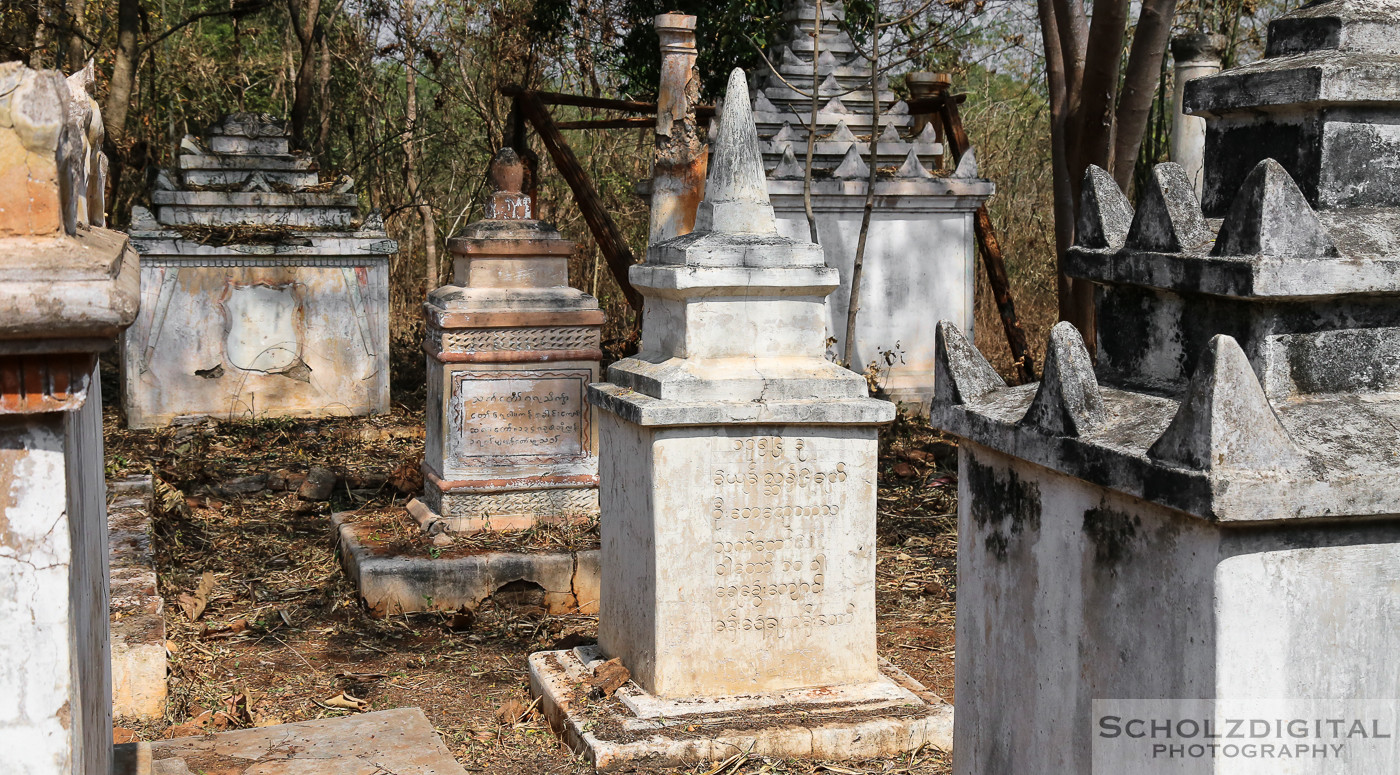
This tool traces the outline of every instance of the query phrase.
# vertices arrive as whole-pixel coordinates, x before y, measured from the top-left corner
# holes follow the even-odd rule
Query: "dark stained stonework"
[[[1040,385],[987,389],[960,342],[940,341],[954,383],[980,386],[935,401],[932,424],[1000,452],[1181,511],[1219,522],[1385,517],[1400,509],[1400,246],[1400,0],[1323,0],[1274,21],[1266,60],[1190,82],[1186,106],[1209,121],[1203,207],[1177,164],[1158,165],[1134,212],[1103,170],[1090,169],[1083,182],[1078,241],[1065,257],[1068,274],[1095,282],[1099,325],[1092,369],[1058,328],[1049,349],[1045,379]]]

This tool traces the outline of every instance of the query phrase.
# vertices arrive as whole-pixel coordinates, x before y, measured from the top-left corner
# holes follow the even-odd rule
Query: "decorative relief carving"
[[[600,347],[600,331],[597,327],[573,326],[569,327],[526,327],[443,331],[434,329],[429,331],[430,344],[436,345],[441,341],[441,351],[450,352],[568,350],[596,349]]]
[[[435,510],[446,518],[479,518],[497,516],[518,515],[589,516],[598,513],[598,490],[591,488],[572,488],[539,490],[489,494],[472,494],[434,493],[435,488],[429,488],[429,500],[439,500]]]

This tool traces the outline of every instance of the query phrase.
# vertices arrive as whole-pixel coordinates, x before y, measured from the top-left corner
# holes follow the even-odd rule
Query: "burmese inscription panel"
[[[874,515],[876,443],[873,432],[771,427],[771,432],[692,439],[691,469],[668,477],[695,483],[683,496],[673,488],[656,514],[661,541],[672,542],[676,557],[657,560],[660,588],[680,590],[679,600],[664,603],[661,660],[700,657],[705,669],[693,688],[702,692],[747,692],[856,682],[874,679]],[[687,682],[672,672],[669,678]]]
[[[589,452],[588,410],[583,394],[592,375],[588,370],[499,370],[495,371],[452,371],[452,392],[449,409],[448,467],[488,464],[549,463],[580,459]]]

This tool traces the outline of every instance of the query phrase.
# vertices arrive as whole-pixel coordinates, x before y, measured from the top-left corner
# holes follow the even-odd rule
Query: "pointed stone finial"
[[[1337,257],[1339,253],[1329,234],[1289,173],[1274,159],[1265,159],[1258,164],[1246,178],[1224,220],[1212,254],[1218,256],[1323,257]]]
[[[978,177],[978,165],[975,152],[975,148],[969,148],[963,155],[959,161],[951,177],[962,179],[973,179]]]
[[[770,142],[774,144],[785,142],[794,142],[799,138],[788,122],[784,122],[782,128],[771,138]]]
[[[911,148],[905,158],[903,163],[896,173],[896,177],[901,178],[928,178],[933,175],[921,164],[915,151]]]
[[[747,94],[747,81],[742,69],[734,68],[729,79],[724,107],[709,163],[709,173],[704,199],[697,209],[695,230],[727,233],[776,234],[776,219],[768,196],[757,132]]]
[[[961,405],[982,397],[996,390],[1007,387],[1006,383],[976,347],[968,341],[957,325],[943,319],[936,328],[935,355],[934,399],[936,403]]]
[[[186,134],[182,139],[179,147],[182,152],[194,155],[206,155],[204,150],[200,146],[198,142],[194,136],[190,134]]]
[[[789,46],[785,46],[780,59],[780,67],[784,69],[810,67],[811,63],[805,61]]]
[[[1152,183],[1141,192],[1139,204],[1126,241],[1128,247],[1138,250],[1166,253],[1181,253],[1201,246],[1213,237],[1205,220],[1191,180],[1181,165],[1171,162],[1156,165],[1152,172]]]
[[[937,135],[932,122],[928,122],[914,140],[920,144],[935,144],[938,142]]]
[[[1082,185],[1079,214],[1076,229],[1076,245],[1084,248],[1118,250],[1124,245],[1134,218],[1134,213],[1130,202],[1109,173],[1096,165],[1090,165],[1086,171]]]
[[[891,105],[890,107],[885,113],[892,116],[905,115],[909,113],[907,104],[904,100],[900,100]]]
[[[852,133],[844,120],[838,123],[836,128],[826,140],[828,142],[847,142],[852,143],[857,140],[856,136]]]
[[[130,227],[130,231],[153,231],[159,229],[160,225],[150,210],[144,206],[134,205],[131,210]]]
[[[753,104],[753,113],[775,113],[779,112],[763,91],[758,91]],[[785,123],[785,128],[790,128]]]
[[[1168,427],[1147,452],[1151,458],[1200,470],[1226,469],[1275,470],[1300,465],[1306,458],[1282,426],[1240,345],[1231,336],[1215,335],[1201,357],[1181,405]]]
[[[782,158],[770,177],[777,180],[805,179],[805,167],[796,160],[791,144],[784,147]]]
[[[1079,331],[1070,322],[1060,322],[1053,327],[1047,349],[1042,379],[1034,399],[1020,424],[1037,428],[1059,436],[1079,436],[1103,424],[1109,417],[1102,398],[1089,354]]]
[[[837,95],[843,92],[844,90],[836,79],[834,74],[828,74],[820,84],[817,92],[819,96]]]
[[[869,168],[854,143],[849,146],[841,164],[832,172],[832,177],[838,179],[866,179],[869,175]]]
[[[512,147],[502,147],[494,157],[488,166],[488,179],[492,187],[493,193],[483,207],[485,218],[491,220],[528,220],[532,218],[532,204],[530,196],[523,192],[527,168]]]
[[[818,73],[823,74],[830,72],[839,66],[835,56],[828,50],[822,50],[817,61]]]
[[[154,189],[164,191],[173,191],[179,189],[166,170],[162,169],[157,174],[154,184]]]
[[[851,112],[838,97],[834,97],[820,108],[820,112],[842,115],[847,114]]]
[[[885,125],[878,139],[881,144],[891,144],[898,143],[902,140],[893,122]]]

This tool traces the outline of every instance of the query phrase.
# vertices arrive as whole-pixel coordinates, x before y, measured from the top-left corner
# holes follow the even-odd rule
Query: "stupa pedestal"
[[[533,218],[531,198],[520,189],[525,169],[512,149],[501,150],[489,170],[494,190],[484,216],[447,243],[454,257],[454,282],[432,291],[426,303],[427,404],[424,496],[399,517],[434,541],[437,555],[386,554],[373,549],[374,528],[362,529],[351,515],[336,515],[342,559],[370,611],[386,615],[402,611],[471,609],[500,590],[524,586],[539,593],[541,605],[552,613],[597,612],[598,553],[595,547],[576,551],[495,551],[461,554],[451,551],[455,535],[526,530],[540,525],[589,524],[598,514],[597,430],[585,391],[598,377],[602,312],[594,298],[568,285],[568,261],[575,247],[549,224]]]
[[[153,212],[134,207],[130,235],[141,257],[141,314],[122,340],[122,397],[130,428],[165,426],[180,416],[207,416],[222,420],[291,416],[305,417],[361,415],[387,412],[389,395],[388,260],[397,249],[377,216],[360,219],[351,180],[321,182],[312,157],[291,151],[283,125],[262,114],[233,114],[212,127],[205,145],[190,136],[182,143],[178,172],[161,174],[152,193]]]
[[[1204,210],[1186,169],[1159,164],[1133,208],[1107,172],[1091,166],[1083,182],[1077,242],[1065,258],[1068,274],[1095,282],[1099,321],[1096,361],[1069,323],[1054,327],[1040,384],[1008,388],[951,323],[941,324],[935,426],[960,436],[955,772],[1158,773],[1391,772],[1400,760],[1400,709],[1392,699],[1400,692],[1400,354],[1400,192],[1394,164],[1400,101],[1392,43],[1400,32],[1400,1],[1312,3],[1271,23],[1266,59],[1187,84],[1186,108],[1207,120]],[[1255,726],[1243,740],[1230,719],[1287,719]],[[1155,735],[1149,725],[1186,717],[1198,723]],[[1100,734],[1133,717],[1145,721],[1112,737]],[[1347,719],[1338,728],[1295,719]]]
[[[101,388],[97,358],[133,320],[137,307],[137,257],[124,234],[101,227],[102,123],[85,72],[66,79],[56,71],[34,71],[17,62],[0,63],[0,288],[0,698],[0,770],[27,775],[66,775],[110,772],[112,765],[112,668],[109,649],[107,551]]]
[[[531,655],[531,685],[555,727],[602,771],[639,763],[655,766],[724,758],[747,749],[754,755],[844,758],[895,754],[927,744],[946,745],[950,709],[877,657],[875,623],[875,520],[877,427],[894,418],[894,405],[869,398],[863,377],[823,359],[825,298],[838,284],[837,271],[825,265],[820,246],[780,237],[767,196],[752,115],[741,97],[729,101],[715,142],[707,189],[692,233],[657,243],[629,277],[645,298],[642,353],[609,367],[609,381],[590,388],[590,400],[599,408],[603,578],[598,647]],[[603,659],[618,659],[632,677],[607,701],[581,702],[579,693]],[[736,71],[728,84],[731,97],[747,93],[742,72]]]

